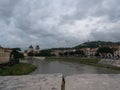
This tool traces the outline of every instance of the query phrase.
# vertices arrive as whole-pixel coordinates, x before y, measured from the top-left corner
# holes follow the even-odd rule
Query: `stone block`
[[[83,74],[79,75],[67,76],[65,79],[65,90],[120,90],[120,74]]]
[[[61,90],[61,87],[63,78],[62,74],[44,74],[46,75],[42,74],[37,74],[39,75],[27,75],[23,76],[25,75],[21,76],[1,76],[0,79],[0,90]]]

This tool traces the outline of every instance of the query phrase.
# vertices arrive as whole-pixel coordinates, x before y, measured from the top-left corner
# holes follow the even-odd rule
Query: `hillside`
[[[89,42],[86,42],[81,44],[74,47],[72,47],[76,49],[81,48],[86,48],[84,47],[95,48],[100,46],[109,45],[118,45],[119,44],[120,46],[120,42],[112,42],[100,41],[93,41]]]

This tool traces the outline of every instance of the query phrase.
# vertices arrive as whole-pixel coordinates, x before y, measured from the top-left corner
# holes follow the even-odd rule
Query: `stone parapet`
[[[77,75],[69,76],[65,78],[65,90],[120,90],[120,83],[119,85],[120,81],[120,74],[80,74],[82,75]]]
[[[43,75],[45,74],[41,74],[39,75],[34,75],[18,76],[1,76],[0,79],[0,90],[61,90],[62,82],[63,78],[62,74],[49,74]]]
[[[120,84],[119,86],[120,80],[120,74],[83,74],[68,76],[65,77],[65,82],[62,74],[39,74],[37,75],[29,75],[23,76],[25,75],[21,76],[0,76],[0,90],[120,90]]]

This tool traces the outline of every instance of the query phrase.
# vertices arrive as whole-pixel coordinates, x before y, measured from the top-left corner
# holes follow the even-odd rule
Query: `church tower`
[[[36,45],[34,52],[37,54],[38,53],[40,53],[40,49],[39,45]]]
[[[33,49],[34,49],[32,45],[30,45],[28,49],[28,53],[33,51]]]

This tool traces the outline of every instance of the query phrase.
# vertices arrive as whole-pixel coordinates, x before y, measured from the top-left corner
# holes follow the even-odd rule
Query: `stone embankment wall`
[[[6,63],[9,62],[9,57],[7,56],[5,57],[0,57],[0,64]]]
[[[10,52],[11,51],[7,51],[2,48],[0,48],[0,64],[9,62]]]
[[[61,74],[41,74],[37,75],[29,75],[23,76],[25,75],[21,76],[0,76],[0,90],[120,90],[120,84],[119,86],[120,80],[120,74],[83,74],[68,76],[65,77],[63,78],[63,75]],[[65,78],[65,82],[64,79]]]
[[[120,67],[120,59],[115,59],[117,60],[113,59],[102,59],[97,63],[99,64],[110,65]]]

